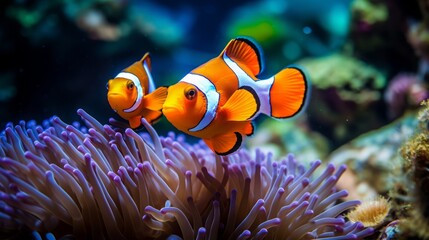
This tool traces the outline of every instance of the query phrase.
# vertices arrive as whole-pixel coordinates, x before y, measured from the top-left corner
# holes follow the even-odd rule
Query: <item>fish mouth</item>
[[[162,111],[165,115],[166,112],[167,114],[172,113],[179,113],[179,114],[183,112],[184,110],[185,109],[181,106],[175,105],[164,105],[162,109]]]
[[[107,96],[108,99],[107,99],[112,109],[116,112],[122,112],[127,107],[124,105],[128,105],[129,102],[127,98],[123,94],[119,93],[116,93],[112,92],[114,93],[109,93]]]
[[[180,109],[174,106],[164,106],[162,109],[163,112],[180,111]]]
[[[119,97],[123,96],[123,94],[115,92],[110,92],[106,95],[108,95],[108,97]]]

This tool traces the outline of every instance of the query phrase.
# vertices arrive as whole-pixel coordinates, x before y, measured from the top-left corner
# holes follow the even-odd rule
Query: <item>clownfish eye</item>
[[[127,89],[131,90],[134,86],[134,83],[131,81],[130,80],[127,84]]]
[[[189,88],[191,89],[187,89],[185,92],[185,96],[188,100],[192,100],[196,97],[197,93],[197,90],[194,88]]]

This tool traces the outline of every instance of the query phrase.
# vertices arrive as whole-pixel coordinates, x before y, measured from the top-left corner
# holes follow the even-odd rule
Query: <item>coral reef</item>
[[[322,162],[316,160],[307,168],[297,162],[292,155],[281,161],[273,161],[270,155],[257,151],[254,159],[245,149],[227,157],[214,156],[204,144],[188,145],[182,137],[169,136],[161,139],[146,121],[142,121],[149,134],[140,135],[130,129],[120,132],[107,125],[102,125],[83,110],[77,110],[87,126],[69,125],[54,117],[40,126],[33,122],[22,122],[15,126],[9,124],[0,136],[0,221],[3,230],[2,235],[23,233],[27,229],[34,231],[34,236],[74,236],[78,238],[139,239],[145,238],[154,239],[176,238],[191,239],[311,239],[350,239],[363,238],[372,234],[374,229],[364,227],[360,222],[352,223],[341,215],[344,211],[359,205],[359,200],[337,202],[348,194],[346,190],[337,191],[335,185],[346,168],[343,164],[337,168],[331,163],[317,177],[313,174]]]
[[[367,28],[374,24],[381,22],[385,22],[388,17],[388,10],[386,5],[382,1],[372,0],[356,0],[352,2],[351,9],[354,20],[359,22],[361,28]]]
[[[424,106],[420,111],[418,115],[419,124],[416,135],[407,141],[401,149],[401,155],[404,160],[401,175],[406,177],[399,178],[396,188],[390,194],[395,201],[395,210],[400,219],[399,229],[402,237],[406,238],[415,237],[419,237],[423,239],[429,239],[429,150],[429,131],[428,127],[429,119],[429,101],[425,101],[421,104]]]
[[[381,128],[371,131],[360,136],[332,152],[327,158],[331,162],[335,164],[346,164],[356,176],[357,181],[357,185],[362,184],[368,186],[373,189],[372,193],[366,188],[362,194],[374,198],[376,193],[385,194],[394,187],[396,180],[392,178],[392,174],[396,175],[400,175],[401,171],[402,160],[397,151],[407,139],[411,137],[418,123],[413,113],[409,113],[401,118]],[[360,188],[355,188],[356,192]]]
[[[15,126],[8,124],[0,136],[0,237],[51,238],[55,237],[148,238],[246,238],[298,238],[299,232],[311,232],[301,238],[329,238],[334,235],[341,239],[367,236],[373,231],[363,228],[371,225],[375,232],[370,238],[387,239],[401,238],[429,239],[427,169],[429,142],[427,126],[429,113],[426,104],[417,121],[415,111],[422,100],[428,98],[429,48],[429,1],[334,0],[322,1],[306,0],[220,1],[194,4],[177,1],[88,1],[10,1],[3,4],[0,51],[5,60],[0,77],[0,131],[7,122],[22,119],[42,119],[55,113],[61,115],[39,125],[32,121]],[[248,35],[260,42],[270,60],[265,67],[268,73],[295,61],[307,68],[313,86],[311,97],[305,113],[290,121],[257,121],[255,135],[247,141],[247,148],[229,157],[216,157],[201,143],[192,145],[180,136],[167,135],[171,125],[163,119],[155,127],[158,133],[148,126],[149,135],[126,130],[120,123],[103,126],[82,111],[78,111],[87,125],[65,124],[76,115],[68,110],[82,106],[99,119],[107,119],[113,115],[105,101],[104,82],[124,64],[148,51],[154,55],[154,75],[159,85],[170,85],[191,68],[209,58],[220,43],[238,35]],[[365,204],[366,200],[380,195],[388,199],[393,207],[387,217]],[[384,218],[380,224],[368,224],[362,215]],[[365,201],[350,214],[342,211],[358,205],[354,198]],[[328,165],[322,167],[317,158],[325,159]]]
[[[323,57],[303,59],[297,63],[303,66],[308,70],[311,80],[313,86],[318,89],[324,89],[335,88],[342,101],[350,101],[361,104],[378,100],[380,99],[379,90],[385,86],[386,82],[385,76],[377,69],[363,62],[344,54],[336,53]]]

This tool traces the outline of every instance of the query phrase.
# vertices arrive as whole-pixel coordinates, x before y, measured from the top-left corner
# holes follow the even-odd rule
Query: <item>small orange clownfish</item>
[[[146,119],[149,123],[153,123],[162,116],[162,107],[167,95],[167,87],[160,87],[156,89],[150,72],[151,68],[150,53],[146,53],[141,60],[134,63],[118,74],[115,78],[108,81],[107,86],[108,91],[107,95],[108,101],[112,109],[120,115],[123,118],[129,121],[131,128],[136,128],[140,126],[142,117]]]
[[[193,70],[178,82],[168,88],[168,94],[163,107],[163,112],[168,121],[178,129],[190,135],[201,138],[217,155],[226,155],[234,152],[239,149],[245,137],[253,134],[254,128],[251,121],[261,113],[276,118],[286,118],[294,116],[303,108],[308,90],[308,85],[305,74],[297,67],[286,68],[268,79],[260,80],[256,77],[262,70],[261,54],[256,44],[248,38],[240,37],[230,41],[220,55]]]

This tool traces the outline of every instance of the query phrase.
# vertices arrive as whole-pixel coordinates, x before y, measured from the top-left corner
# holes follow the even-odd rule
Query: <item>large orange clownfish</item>
[[[115,78],[108,81],[107,86],[108,91],[107,96],[111,108],[123,118],[129,121],[131,128],[136,128],[140,126],[142,117],[146,119],[149,123],[153,123],[162,116],[162,107],[167,95],[167,87],[160,87],[155,90],[155,85],[151,75],[151,63],[149,53],[146,53],[141,59],[128,67],[118,74]]]
[[[190,135],[202,138],[209,147],[216,153],[220,155],[226,155],[234,152],[239,149],[245,137],[253,134],[254,128],[251,121],[261,113],[276,118],[287,118],[296,115],[303,107],[307,96],[308,86],[305,74],[298,67],[288,67],[268,79],[260,80],[256,77],[262,70],[261,54],[257,45],[248,38],[240,37],[230,41],[220,55],[193,70],[178,82],[168,88],[168,94],[163,107],[163,112],[169,122],[178,129]]]

